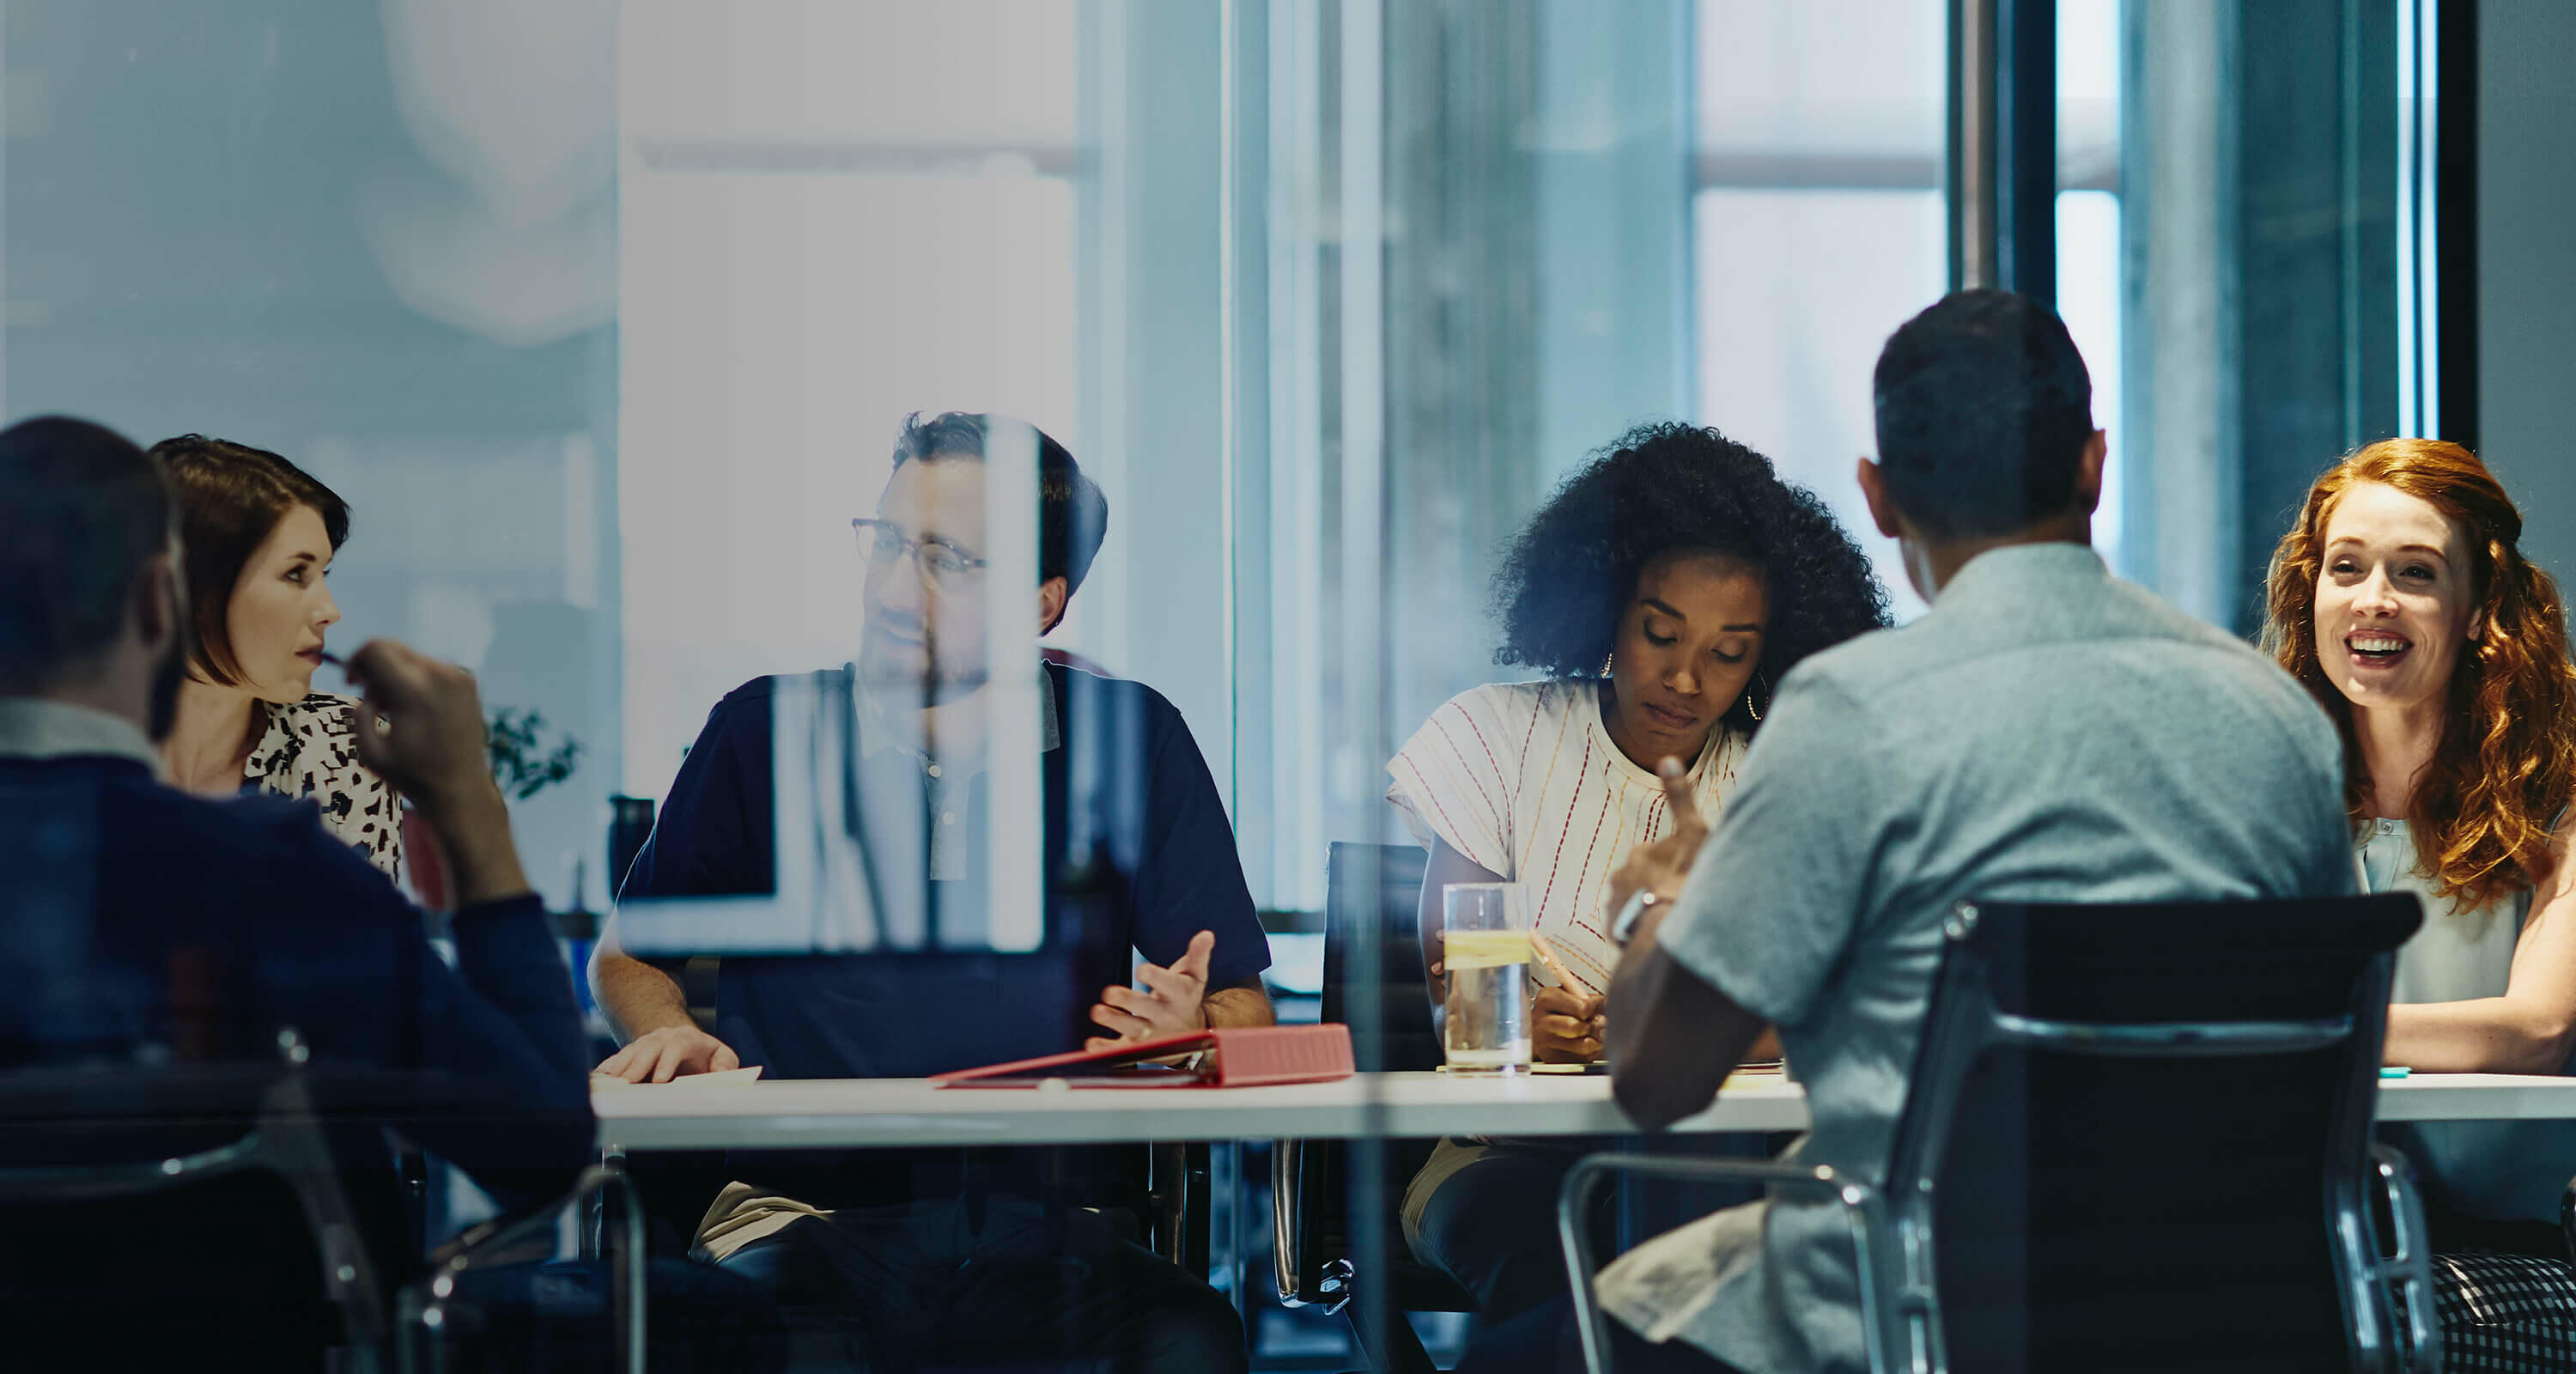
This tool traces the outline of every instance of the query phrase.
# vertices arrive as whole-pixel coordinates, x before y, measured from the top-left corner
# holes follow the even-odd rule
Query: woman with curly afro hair
[[[1390,799],[1431,854],[1419,901],[1424,950],[1439,1002],[1436,944],[1443,887],[1464,882],[1515,882],[1568,985],[1541,989],[1531,1008],[1535,1054],[1547,1062],[1585,1062],[1601,1057],[1601,1005],[1619,954],[1606,936],[1608,877],[1622,855],[1672,828],[1658,766],[1670,758],[1687,767],[1700,815],[1715,818],[1777,682],[1804,657],[1889,622],[1885,595],[1861,550],[1812,494],[1780,480],[1767,458],[1713,430],[1672,423],[1636,428],[1569,477],[1512,541],[1494,582],[1500,662],[1538,669],[1541,679],[1476,687],[1440,707],[1389,764]],[[1408,1241],[1421,1261],[1454,1277],[1477,1301],[1482,1322],[1506,1320],[1565,1289],[1548,1203],[1578,1148],[1443,1141],[1408,1191],[1402,1212]],[[1755,1057],[1777,1056],[1767,1037]]]

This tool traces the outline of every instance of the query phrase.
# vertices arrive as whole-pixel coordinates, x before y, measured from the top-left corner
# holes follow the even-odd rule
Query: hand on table
[[[1193,937],[1183,954],[1169,967],[1146,963],[1137,972],[1147,990],[1118,986],[1106,987],[1091,1012],[1091,1020],[1113,1034],[1085,1040],[1085,1049],[1094,1051],[1126,1043],[1206,1029],[1205,1002],[1209,963],[1214,943],[1213,932],[1202,930]]]
[[[1709,829],[1697,812],[1693,799],[1693,786],[1681,761],[1667,756],[1658,767],[1673,822],[1673,830],[1663,838],[1636,846],[1612,873],[1604,917],[1614,917],[1638,890],[1652,890],[1659,904],[1675,900],[1708,837]]]
[[[1587,1063],[1601,1057],[1605,1019],[1603,1015],[1604,998],[1561,987],[1539,987],[1531,1005],[1533,1054],[1542,1063]]]
[[[738,1054],[719,1040],[694,1025],[667,1027],[644,1033],[602,1062],[593,1072],[614,1076],[630,1082],[669,1082],[675,1077],[740,1068]]]

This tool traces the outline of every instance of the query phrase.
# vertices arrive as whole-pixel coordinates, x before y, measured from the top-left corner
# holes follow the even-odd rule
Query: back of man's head
[[[1027,429],[1036,435],[1040,510],[1038,564],[1040,581],[1063,576],[1068,598],[1080,587],[1104,540],[1108,516],[1106,497],[1061,443],[1032,426]],[[1023,424],[1005,415],[947,411],[930,417],[917,412],[908,417],[894,447],[894,465],[952,457],[984,459],[989,432],[998,426]]]
[[[159,469],[140,447],[105,427],[66,417],[41,417],[0,430],[0,694],[25,694],[50,686],[66,671],[109,648],[120,632],[138,573],[148,559],[169,549],[173,528],[173,506]]]
[[[1884,346],[1874,373],[1876,439],[1888,493],[1906,516],[1933,538],[2014,535],[2074,505],[2083,456],[2092,432],[2089,375],[2070,335],[2054,312],[2029,297],[1996,289],[1954,292],[1901,326]]]

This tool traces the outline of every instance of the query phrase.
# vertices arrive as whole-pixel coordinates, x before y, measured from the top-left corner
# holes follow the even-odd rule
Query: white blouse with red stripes
[[[1632,847],[1669,834],[1672,823],[1659,778],[1620,753],[1602,719],[1600,680],[1576,679],[1485,685],[1464,692],[1437,709],[1387,766],[1392,779],[1387,794],[1425,847],[1441,840],[1468,860],[1520,886],[1536,930],[1548,937],[1585,991],[1606,991],[1618,952],[1606,936],[1608,877]],[[1744,751],[1745,737],[1720,726],[1691,768],[1700,815],[1714,824]]]

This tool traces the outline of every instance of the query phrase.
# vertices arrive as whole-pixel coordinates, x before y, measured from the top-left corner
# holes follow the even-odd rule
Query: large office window
[[[1876,558],[1900,620],[1921,611],[1887,540],[1872,529],[1851,474],[1854,458],[1875,452],[1868,374],[1889,331],[1947,291],[1943,166],[1948,83],[1944,0],[1875,0],[1848,6],[1779,6],[1751,0],[1700,0],[1697,17],[1695,186],[1697,417],[1771,455],[1784,475],[1821,495]],[[2122,402],[2119,88],[2121,6],[2114,0],[2060,0],[2058,23],[2057,305],[2093,373],[2095,420],[2110,433],[2112,455],[2095,541],[2116,567],[2121,563]],[[1858,30],[1873,35],[1866,45],[1836,40]]]
[[[844,663],[857,646],[860,570],[848,521],[871,513],[907,413],[959,409],[1010,412],[1074,444],[1082,432],[1075,357],[1077,69],[1074,8],[974,4],[860,7],[801,2],[744,9],[637,3],[624,8],[620,116],[621,525],[625,540],[626,790],[660,797],[713,702],[748,677]],[[1077,596],[1063,637],[1078,645],[1090,601]]]
[[[2087,364],[2093,387],[2093,416],[2109,442],[2103,490],[2094,528],[2095,545],[2115,570],[2127,573],[2121,516],[2132,459],[2124,444],[2123,404],[2120,88],[2122,7],[2118,0],[2058,0],[2056,60],[2057,87],[2056,306]]]
[[[1875,451],[1868,379],[1886,334],[1943,293],[1946,247],[1943,199],[1946,21],[1944,0],[1874,0],[1851,6],[1782,6],[1758,0],[1702,0],[1698,8],[1694,236],[1698,419],[1771,456],[1785,477],[1818,493],[1874,556],[1901,618],[1920,611],[1893,553],[1871,525],[1852,475],[1855,459]],[[1844,36],[1865,30],[1873,41],[1851,44]]]

